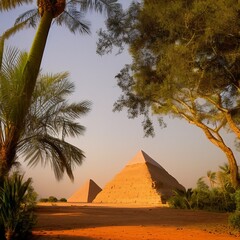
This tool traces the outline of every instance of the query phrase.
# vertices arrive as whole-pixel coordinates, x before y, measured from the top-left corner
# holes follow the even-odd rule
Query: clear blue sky
[[[39,193],[40,197],[47,197],[51,195],[68,198],[73,193],[87,180],[91,177],[101,188],[114,177],[139,150],[143,150],[161,165],[182,184],[186,187],[193,187],[199,177],[204,176],[208,170],[216,171],[220,165],[226,162],[225,155],[207,140],[202,131],[182,120],[165,118],[168,127],[164,129],[156,128],[156,136],[152,138],[144,138],[143,130],[141,125],[142,119],[128,120],[126,112],[112,113],[113,104],[121,94],[120,90],[117,86],[114,77],[126,63],[132,61],[126,51],[123,55],[108,55],[101,57],[96,54],[97,29],[104,26],[104,17],[91,13],[88,18],[91,22],[92,35],[73,35],[63,27],[52,26],[48,40],[42,64],[42,71],[55,73],[69,70],[71,79],[76,84],[76,91],[72,98],[73,101],[88,100],[92,101],[92,111],[80,121],[87,129],[85,135],[77,139],[69,139],[73,144],[84,150],[86,157],[82,166],[75,168],[74,172],[75,180],[72,184],[66,175],[60,183],[56,181],[49,165],[44,168],[40,166],[31,169],[23,162],[23,167],[27,177],[33,177],[35,190]],[[29,50],[36,30],[30,29],[21,31],[8,41],[6,45],[16,46],[24,50]],[[0,34],[13,24],[16,17],[30,6],[0,14]],[[229,134],[225,137],[233,148],[233,136]],[[119,1],[127,6],[128,0]],[[235,152],[238,159],[240,154]]]

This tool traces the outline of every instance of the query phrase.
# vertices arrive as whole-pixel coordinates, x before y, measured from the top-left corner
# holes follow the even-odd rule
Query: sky
[[[84,135],[76,139],[69,139],[70,142],[84,151],[86,157],[82,165],[74,168],[74,183],[65,175],[61,181],[56,180],[49,164],[44,167],[40,165],[34,168],[28,167],[26,162],[21,159],[22,169],[25,173],[25,177],[32,177],[33,185],[40,198],[52,196],[68,198],[91,177],[102,189],[136,154],[141,149],[155,160],[182,184],[187,188],[194,187],[198,178],[205,176],[208,170],[217,171],[219,166],[226,162],[226,157],[220,150],[207,140],[202,131],[194,126],[182,120],[164,117],[167,127],[162,129],[155,123],[155,137],[145,138],[142,126],[142,118],[128,120],[126,111],[112,112],[114,102],[119,98],[121,92],[117,85],[115,77],[124,65],[131,62],[131,58],[126,50],[122,55],[116,55],[116,51],[109,55],[100,56],[96,54],[96,44],[98,37],[96,32],[99,28],[104,27],[104,17],[94,13],[90,13],[87,19],[91,22],[91,35],[72,35],[67,29],[55,25],[51,27],[41,67],[43,72],[56,73],[66,71],[70,72],[70,79],[75,83],[75,91],[70,101],[76,101],[88,100],[92,102],[92,109],[90,113],[78,121],[87,128]],[[15,46],[23,50],[29,51],[36,29],[29,29],[19,32],[7,41],[7,46]],[[0,35],[9,28],[20,13],[33,7],[25,6],[12,11],[0,13]],[[226,141],[233,150],[234,135],[230,134],[224,134]],[[130,0],[119,0],[126,8]],[[239,159],[239,153],[234,150],[235,156]]]

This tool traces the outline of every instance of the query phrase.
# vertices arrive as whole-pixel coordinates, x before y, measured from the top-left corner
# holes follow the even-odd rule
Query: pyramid
[[[106,185],[93,201],[95,203],[102,203],[145,204],[156,204],[158,205],[165,204],[168,198],[172,196],[173,190],[178,189],[182,190],[186,189],[160,165],[144,152],[141,149],[137,154],[110,182],[106,184]]]
[[[75,202],[90,203],[93,201],[96,196],[102,189],[91,179],[89,179],[86,183],[75,192],[67,201],[70,202]]]

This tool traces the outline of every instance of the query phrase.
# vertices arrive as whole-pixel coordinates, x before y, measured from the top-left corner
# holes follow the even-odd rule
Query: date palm
[[[221,189],[226,192],[230,192],[233,191],[233,187],[232,185],[230,173],[230,169],[229,164],[226,163],[221,166],[219,166],[219,170],[220,169],[217,173],[218,182]]]
[[[213,188],[214,188],[214,186],[216,183],[216,172],[212,172],[210,169],[208,172],[207,170],[207,177],[210,184],[210,187]]]
[[[28,121],[27,116],[32,102],[32,98],[38,75],[45,47],[49,31],[53,20],[56,19],[56,22],[61,25],[64,24],[74,33],[77,31],[84,32],[89,32],[89,26],[82,21],[82,13],[90,10],[94,10],[101,13],[111,14],[112,11],[116,11],[119,7],[117,0],[37,0],[38,9],[38,13],[29,11],[29,18],[20,17],[18,24],[19,24],[23,21],[29,20],[31,24],[35,25],[34,16],[38,16],[40,20],[31,48],[24,65],[19,73],[18,80],[21,84],[21,88],[16,96],[11,109],[13,109],[10,115],[14,118],[14,120],[3,133],[0,154],[0,178],[6,175],[14,162],[16,158],[16,154],[20,140],[25,129],[26,123]],[[58,170],[66,169],[67,172],[72,178],[68,160],[66,160],[64,167],[59,165]],[[10,1],[10,7],[14,7],[18,4],[31,1],[24,0],[26,1]],[[0,7],[7,9],[7,7],[3,4],[9,1],[3,0]],[[55,153],[60,156],[58,150],[56,149]],[[47,147],[51,147],[51,143],[48,143]],[[4,122],[1,127],[5,128]],[[11,96],[11,92],[6,92],[10,94]]]
[[[65,137],[76,137],[80,135],[84,132],[85,128],[76,121],[81,117],[86,114],[89,110],[90,103],[86,101],[75,103],[68,103],[66,99],[74,90],[74,85],[68,79],[68,73],[63,73],[48,75],[39,74],[36,83],[36,87],[31,99],[31,103],[22,126],[18,129],[15,127],[19,121],[21,111],[18,107],[19,96],[25,84],[20,77],[28,58],[27,53],[22,53],[15,49],[8,49],[2,65],[0,87],[0,119],[1,123],[0,136],[0,148],[1,170],[2,178],[6,175],[17,162],[18,156],[23,156],[30,166],[34,166],[40,162],[44,165],[50,162],[52,168],[58,180],[62,178],[65,171],[72,180],[74,176],[72,172],[74,165],[81,164],[84,156],[83,151],[67,142]],[[19,137],[14,150],[5,154],[8,149],[8,144],[16,137],[12,134],[17,133]]]
[[[31,215],[27,214],[28,208],[29,210],[28,203],[28,190],[30,190],[32,181],[30,178],[24,182],[22,174],[21,176],[16,173],[10,177],[5,179],[3,187],[0,188],[0,215],[5,231],[5,240],[17,239],[15,235],[19,226],[20,222],[25,220],[24,218],[29,221],[35,219]]]

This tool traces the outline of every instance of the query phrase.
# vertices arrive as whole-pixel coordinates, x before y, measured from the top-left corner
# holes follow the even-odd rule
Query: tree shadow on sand
[[[62,234],[51,235],[41,234],[34,234],[31,238],[31,240],[52,240],[56,239],[60,240],[58,239],[67,240],[94,240],[94,238],[83,236],[74,236]]]

